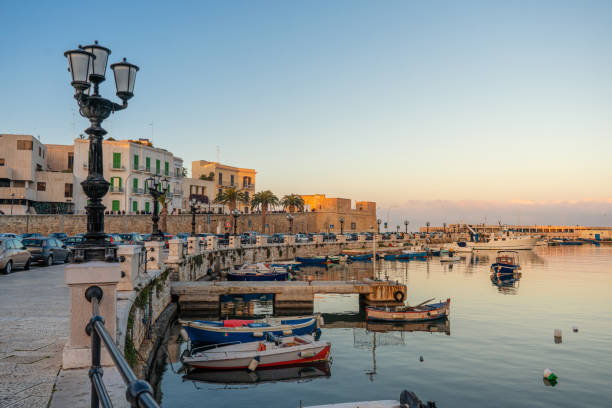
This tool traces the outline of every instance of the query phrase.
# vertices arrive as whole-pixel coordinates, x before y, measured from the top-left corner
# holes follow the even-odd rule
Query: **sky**
[[[189,162],[202,159],[216,161],[218,145],[221,163],[257,169],[256,189],[270,189],[278,195],[323,193],[329,196],[376,201],[382,218],[395,225],[409,219],[412,225],[486,221],[513,223],[612,225],[612,160],[612,10],[611,1],[338,1],[105,1],[44,2],[0,0],[1,31],[0,36],[0,132],[39,135],[44,143],[68,144],[88,126],[77,112],[63,51],[96,41],[112,49],[109,64],[125,57],[140,67],[129,108],[106,119],[103,125],[114,139],[146,137]],[[111,73],[101,87],[103,96],[114,97],[114,81]]]

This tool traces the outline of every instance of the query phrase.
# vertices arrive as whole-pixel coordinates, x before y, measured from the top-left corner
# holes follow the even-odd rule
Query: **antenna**
[[[220,163],[220,146],[218,145],[216,145],[216,157],[217,163]]]
[[[151,143],[154,144],[153,142],[154,140],[154,125],[153,121],[148,125],[151,126]]]

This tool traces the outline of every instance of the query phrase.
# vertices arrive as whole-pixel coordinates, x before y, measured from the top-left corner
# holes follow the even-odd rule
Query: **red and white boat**
[[[448,317],[450,310],[450,298],[444,302],[429,304],[425,304],[434,299],[432,299],[416,306],[384,307],[367,307],[366,310],[367,319],[379,321],[395,321],[399,322],[414,321],[421,321],[434,320]]]
[[[278,338],[274,341],[249,342],[227,345],[210,346],[192,350],[191,355],[182,358],[183,364],[202,369],[215,370],[225,370],[248,369],[252,372],[259,367],[268,367],[287,366],[322,361],[328,361],[330,356],[331,343],[327,342],[314,340],[312,336],[306,335],[302,336],[291,336]]]

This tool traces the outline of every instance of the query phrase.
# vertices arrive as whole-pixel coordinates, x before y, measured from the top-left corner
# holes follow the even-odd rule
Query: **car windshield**
[[[42,240],[38,239],[23,239],[22,241],[23,245],[28,246],[42,246]]]

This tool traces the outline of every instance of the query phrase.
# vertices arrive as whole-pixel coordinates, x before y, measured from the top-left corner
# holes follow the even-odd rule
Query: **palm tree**
[[[228,205],[230,212],[234,210],[238,202],[248,204],[249,201],[245,192],[237,190],[234,188],[230,188],[220,192],[217,196],[214,201],[216,203]]]
[[[270,206],[274,206],[279,205],[280,202],[277,196],[269,190],[265,190],[254,194],[251,204],[252,209],[261,208],[262,218],[262,232],[265,233],[265,219],[266,213]]]
[[[295,212],[296,210],[303,211],[304,207],[304,199],[300,195],[294,194],[290,194],[284,196],[281,201],[281,203],[286,210],[288,208],[289,212]]]

